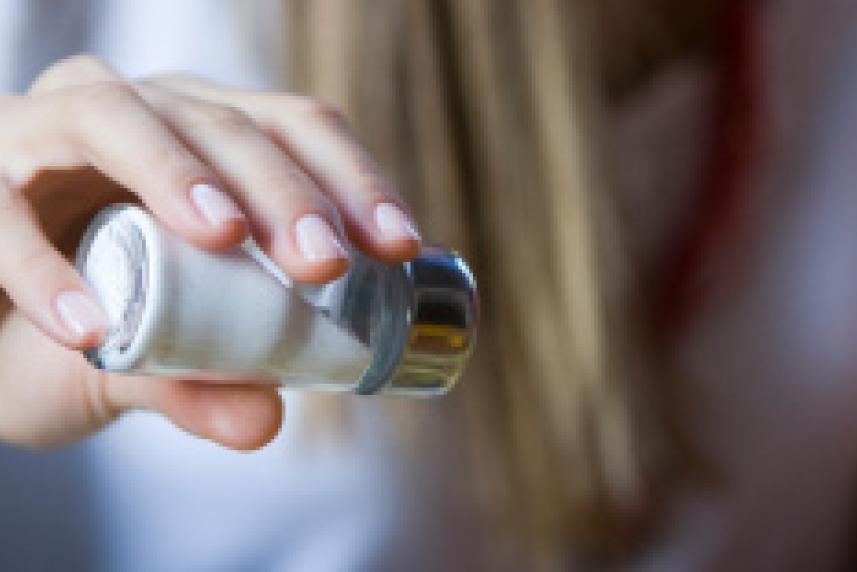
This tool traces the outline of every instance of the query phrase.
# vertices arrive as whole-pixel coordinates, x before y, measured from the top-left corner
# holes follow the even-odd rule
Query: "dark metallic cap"
[[[412,287],[411,315],[409,336],[401,362],[383,392],[434,395],[445,393],[454,385],[464,368],[474,345],[479,311],[479,303],[475,279],[468,265],[457,253],[437,247],[425,247],[420,257],[403,266]]]

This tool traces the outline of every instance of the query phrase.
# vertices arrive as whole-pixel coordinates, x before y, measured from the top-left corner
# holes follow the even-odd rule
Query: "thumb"
[[[104,416],[108,418],[113,412],[131,409],[147,409],[161,413],[177,426],[194,435],[211,440],[229,448],[240,450],[251,450],[260,448],[272,440],[280,430],[283,418],[283,404],[275,386],[245,384],[237,385],[110,374],[105,374],[103,384],[102,395]]]
[[[58,345],[17,310],[11,310],[0,322],[0,441],[31,447],[54,446],[80,439],[100,429],[124,411],[132,409],[147,409],[159,412],[186,431],[234,449],[247,450],[263,446],[275,436],[281,426],[283,415],[282,401],[272,385],[227,385],[112,374],[94,369],[79,353]]]

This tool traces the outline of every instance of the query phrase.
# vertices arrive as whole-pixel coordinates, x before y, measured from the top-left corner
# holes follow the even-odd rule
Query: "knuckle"
[[[247,132],[248,130],[255,129],[255,124],[247,114],[237,108],[224,105],[204,105],[197,110],[202,116],[203,120],[211,124],[220,131],[233,134],[242,134]]]
[[[31,90],[36,90],[40,88],[59,87],[73,82],[78,83],[84,80],[88,81],[95,80],[103,81],[116,78],[115,74],[110,67],[97,57],[87,54],[79,54],[64,58],[47,67],[36,79],[33,83]]]
[[[318,99],[310,98],[306,98],[299,103],[302,109],[302,114],[309,120],[327,127],[338,129],[344,128],[347,124],[344,114],[335,106],[327,102]]]
[[[114,74],[107,64],[100,59],[89,54],[78,54],[63,59],[55,64],[57,69],[72,73],[86,77],[112,77]]]

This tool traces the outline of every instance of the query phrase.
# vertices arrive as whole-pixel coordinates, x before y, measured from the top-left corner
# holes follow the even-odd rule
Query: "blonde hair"
[[[419,451],[425,465],[439,463],[469,486],[461,496],[482,519],[490,553],[480,555],[499,563],[517,561],[526,569],[565,569],[570,548],[619,554],[633,545],[653,513],[658,490],[675,466],[674,432],[669,427],[664,367],[645,304],[646,290],[631,259],[601,153],[603,127],[602,86],[618,89],[640,72],[638,63],[607,54],[616,81],[605,83],[590,33],[596,14],[588,3],[554,0],[510,1],[290,0],[287,4],[290,87],[313,94],[342,108],[361,138],[398,183],[430,240],[457,247],[473,262],[483,301],[482,325],[472,365],[453,394],[435,405],[391,403],[390,410],[408,430],[404,450]],[[436,436],[464,436],[444,444]],[[463,444],[464,451],[449,451],[455,441]]]

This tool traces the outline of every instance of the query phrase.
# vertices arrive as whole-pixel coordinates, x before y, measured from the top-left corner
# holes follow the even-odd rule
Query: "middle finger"
[[[301,168],[258,128],[255,123],[240,110],[189,96],[174,94],[149,85],[138,88],[141,94],[176,132],[181,139],[226,180],[234,194],[249,215],[255,237],[276,262],[292,277],[300,281],[321,282],[332,279],[344,272],[348,263],[343,227],[336,209]]]

